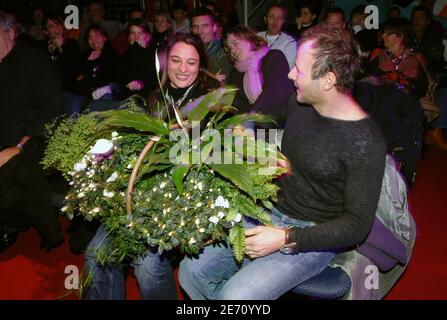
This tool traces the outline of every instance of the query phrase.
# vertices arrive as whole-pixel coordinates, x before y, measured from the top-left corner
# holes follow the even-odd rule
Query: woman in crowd
[[[166,68],[163,72],[163,87],[167,100],[176,104],[180,109],[192,100],[218,87],[218,82],[207,73],[208,63],[205,49],[200,39],[187,34],[177,34],[170,39],[166,49],[167,55]],[[151,248],[144,256],[140,256],[132,262],[141,293],[142,299],[177,299],[176,289],[172,271],[170,252],[159,254],[157,248]],[[96,261],[97,252],[107,247],[108,243],[107,237],[108,231],[102,225],[88,247],[85,256],[86,264],[85,268],[87,272],[91,271],[93,275],[93,281],[87,292],[87,299],[125,299],[125,290],[123,270],[120,266],[102,265]],[[161,90],[156,90],[152,95],[152,101],[162,101]]]
[[[168,12],[162,11],[156,11],[154,17],[154,30],[153,39],[151,43],[151,47],[154,50],[160,47],[164,47],[167,43],[169,39],[174,33],[173,28],[173,22],[172,18]]]
[[[101,26],[93,24],[88,27],[86,31],[86,36],[85,40],[88,44],[89,49],[87,51],[83,56],[81,62],[80,73],[77,79],[76,86],[76,90],[78,94],[88,98],[93,98],[93,100],[104,99],[111,99],[114,79],[115,67],[117,60],[117,54],[110,44],[106,32]]]
[[[79,45],[74,39],[67,39],[63,20],[61,18],[54,16],[50,16],[45,19],[43,24],[44,28],[44,33],[48,40],[42,42],[44,48],[49,54],[52,60],[57,66],[60,73],[62,84],[62,88],[64,92],[64,105],[66,114],[71,114],[76,111],[74,105],[76,105],[76,96],[74,93],[76,80],[79,70],[81,58]]]
[[[421,54],[415,53],[407,46],[411,30],[411,26],[407,20],[403,18],[394,18],[388,20],[383,27],[382,37],[384,45],[384,49],[375,49],[371,54],[369,65],[367,67],[368,74],[377,76],[386,83],[389,83],[401,90],[417,99],[422,98],[427,93],[429,76],[427,72],[425,59]]]
[[[115,99],[121,100],[125,99],[134,94],[147,95],[157,86],[157,82],[155,66],[155,51],[151,50],[149,46],[151,37],[147,24],[143,21],[139,19],[134,19],[129,22],[128,29],[128,40],[130,47],[121,59],[117,74],[117,79],[120,86],[119,93],[115,95]]]
[[[268,106],[274,101],[291,95],[294,90],[293,84],[288,78],[289,66],[285,56],[280,50],[269,50],[265,40],[257,35],[254,31],[245,26],[239,25],[229,30],[226,37],[225,44],[234,62],[234,67],[230,74],[228,84],[234,84],[237,88],[241,88],[236,95],[233,105],[237,108],[240,113],[251,112],[264,112],[268,113]]]
[[[306,3],[297,9],[299,9],[297,13],[295,18],[296,24],[291,25],[288,31],[292,35],[297,39],[299,39],[304,31],[313,26],[317,24],[318,18],[318,13],[319,15],[318,9],[316,5],[311,3]]]

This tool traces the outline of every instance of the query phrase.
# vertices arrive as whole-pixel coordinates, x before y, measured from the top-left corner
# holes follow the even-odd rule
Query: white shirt
[[[290,70],[295,64],[297,49],[297,41],[291,36],[283,32],[282,31],[279,35],[269,36],[266,31],[258,32],[258,35],[266,40],[270,49],[276,49],[282,51],[286,58],[288,62]]]

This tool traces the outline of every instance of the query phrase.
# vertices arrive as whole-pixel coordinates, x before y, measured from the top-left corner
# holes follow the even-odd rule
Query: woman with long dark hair
[[[194,99],[217,87],[218,83],[209,76],[206,52],[200,39],[194,36],[185,34],[176,34],[168,43],[165,57],[167,61],[163,64],[167,67],[163,72],[163,87],[166,97],[162,96],[162,90],[154,91],[151,98],[152,103],[166,99],[181,109],[181,108]],[[138,257],[131,263],[141,291],[142,299],[177,299],[176,289],[172,271],[170,252],[165,252],[160,255],[157,248],[153,247],[143,256]],[[104,225],[102,225],[89,245],[86,251],[85,260],[87,272],[91,271],[93,276],[93,282],[87,290],[87,299],[125,299],[125,290],[123,270],[121,266],[101,265],[96,259],[96,254],[108,246],[107,231]]]

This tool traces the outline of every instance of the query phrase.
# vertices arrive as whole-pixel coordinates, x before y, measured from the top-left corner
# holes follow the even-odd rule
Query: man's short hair
[[[285,6],[283,4],[279,3],[272,3],[268,5],[266,10],[265,12],[265,16],[267,16],[269,12],[272,8],[278,8],[282,9],[283,12],[285,17],[287,16],[287,10]]]
[[[337,80],[335,85],[338,91],[344,93],[352,91],[356,79],[361,67],[361,62],[360,49],[358,44],[350,31],[333,28],[324,23],[308,29],[303,34],[300,40],[301,45],[307,41],[314,41],[313,47],[316,49],[315,58],[315,62],[312,68],[312,79],[318,79],[329,72],[333,72],[336,76]]]
[[[175,11],[180,10],[184,12],[188,12],[188,5],[183,1],[175,1],[172,6],[172,11]]]
[[[309,1],[298,6],[297,9],[297,16],[300,16],[301,14],[301,10],[302,8],[306,8],[310,11],[311,15],[315,15],[317,17],[319,16],[320,10],[319,6]]]
[[[327,19],[328,15],[331,14],[341,14],[344,21],[346,21],[346,18],[345,13],[342,8],[336,7],[332,7],[326,11],[325,19]]]
[[[427,7],[423,5],[418,5],[420,6],[417,6],[412,10],[411,17],[413,17],[414,13],[418,11],[420,11],[424,12],[428,20],[432,18],[432,15],[430,11]]]
[[[193,18],[200,16],[209,16],[213,22],[214,23],[216,22],[216,18],[213,13],[212,11],[207,8],[203,7],[199,7],[195,9],[194,9],[191,14],[191,22]]]

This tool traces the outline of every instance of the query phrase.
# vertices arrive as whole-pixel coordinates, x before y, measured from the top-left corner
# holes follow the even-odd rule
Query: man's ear
[[[336,84],[337,83],[337,79],[336,75],[332,72],[327,72],[322,78],[320,82],[321,87],[324,91],[328,91],[333,88]]]

